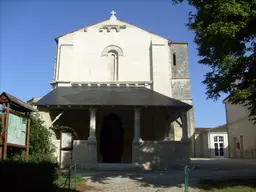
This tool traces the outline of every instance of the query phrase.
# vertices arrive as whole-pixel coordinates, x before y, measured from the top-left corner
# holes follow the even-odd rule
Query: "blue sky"
[[[50,82],[52,82],[54,58],[56,46],[54,39],[55,37],[80,28],[109,18],[109,12],[113,10],[117,12],[117,18],[167,38],[174,41],[189,42],[188,51],[189,67],[191,78],[192,93],[195,115],[195,127],[214,127],[225,123],[225,109],[222,103],[223,97],[215,102],[211,100],[206,100],[206,87],[201,83],[204,79],[204,75],[209,69],[205,66],[198,64],[199,57],[197,55],[196,45],[193,42],[194,33],[188,30],[185,24],[188,20],[189,11],[194,11],[192,7],[186,4],[176,5],[172,5],[171,1],[162,0],[154,1],[134,1],[102,1],[60,1],[36,1],[24,0],[20,1],[12,0],[1,0],[0,6],[0,92],[5,91],[25,101],[33,97],[42,96],[48,93],[51,89]]]

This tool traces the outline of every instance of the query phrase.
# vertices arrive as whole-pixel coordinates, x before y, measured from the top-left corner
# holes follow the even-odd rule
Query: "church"
[[[52,90],[47,94],[34,103],[38,110],[41,117],[49,128],[56,125],[69,126],[75,130],[76,136],[73,146],[73,162],[78,169],[89,170],[112,170],[118,168],[153,170],[165,170],[177,166],[183,166],[190,163],[190,157],[193,153],[194,120],[187,52],[188,42],[175,42],[118,19],[116,12],[112,11],[109,19],[97,23],[60,36],[55,39],[57,44],[52,85]],[[56,154],[59,154],[60,136],[54,133],[53,142],[56,146]],[[68,158],[63,158],[59,163],[64,167]]]

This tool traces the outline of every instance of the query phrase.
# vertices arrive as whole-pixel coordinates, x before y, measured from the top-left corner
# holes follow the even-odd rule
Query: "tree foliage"
[[[43,161],[55,161],[54,156],[54,152],[55,148],[51,140],[51,138],[52,134],[50,130],[44,126],[44,122],[36,115],[32,115],[34,116],[31,116],[30,137],[30,150],[29,148],[30,158],[29,156],[30,161],[36,161],[34,162]]]
[[[189,20],[188,24],[189,28],[195,32],[194,42],[198,45],[198,53],[202,59],[198,62],[210,67],[211,71],[206,74],[203,82],[207,87],[207,97],[215,100],[219,98],[221,93],[225,93],[230,94],[229,101],[235,104],[241,104],[249,108],[251,118],[256,123],[256,45],[255,41],[256,31],[256,0],[201,0],[188,0],[188,3],[196,9],[196,13],[189,13]],[[173,3],[180,3],[185,0],[173,0]]]

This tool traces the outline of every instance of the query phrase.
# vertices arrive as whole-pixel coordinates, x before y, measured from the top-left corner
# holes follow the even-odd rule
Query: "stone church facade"
[[[74,141],[73,161],[79,169],[102,169],[107,168],[111,169],[115,166],[126,166],[130,168],[147,169],[167,169],[171,167],[188,164],[193,153],[192,141],[194,130],[194,122],[187,53],[187,43],[174,42],[117,19],[115,12],[111,12],[110,19],[80,29],[56,38],[57,45],[52,86],[52,90],[35,103],[40,114],[46,125],[50,128],[55,125],[61,125],[73,127],[77,135]],[[55,134],[53,140],[57,148],[56,154],[59,155],[58,149],[60,141],[59,134]],[[68,163],[68,153],[64,151],[62,163],[63,166]]]

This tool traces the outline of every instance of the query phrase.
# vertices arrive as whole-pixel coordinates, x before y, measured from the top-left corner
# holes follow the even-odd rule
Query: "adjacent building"
[[[226,118],[228,134],[228,137],[230,145],[229,146],[230,158],[255,158],[256,156],[256,124],[253,124],[253,122],[249,120],[248,115],[249,117],[249,112],[247,108],[243,106],[235,104],[231,104],[228,100],[228,96],[223,102],[225,104],[226,114]]]
[[[222,125],[215,128],[195,128],[195,135],[194,133],[195,139],[195,157],[200,158],[225,158],[229,157],[229,152],[228,148],[229,144],[228,139],[228,135],[226,125]]]

